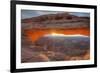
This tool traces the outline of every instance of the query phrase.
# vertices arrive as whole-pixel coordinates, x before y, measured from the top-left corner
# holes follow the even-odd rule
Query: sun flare
[[[54,32],[50,34],[53,36],[57,36],[60,35]]]
[[[53,36],[65,36],[65,34],[57,33],[54,32],[50,34]]]

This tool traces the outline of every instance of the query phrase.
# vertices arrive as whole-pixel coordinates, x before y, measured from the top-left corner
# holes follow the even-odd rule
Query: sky
[[[53,14],[62,13],[64,12],[56,11],[43,11],[31,10],[21,10],[21,19],[29,18],[38,16],[48,14]],[[77,12],[69,12],[69,14],[78,16],[82,16],[89,17],[91,15],[89,13]]]

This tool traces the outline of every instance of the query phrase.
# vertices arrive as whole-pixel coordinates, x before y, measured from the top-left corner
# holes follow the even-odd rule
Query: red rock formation
[[[68,14],[69,13],[62,13],[58,14],[52,14],[44,15],[40,16],[27,19],[23,19],[22,22],[22,27],[26,29],[34,29],[32,28],[41,29],[46,29],[50,28],[50,29],[54,28],[55,29],[56,28],[57,29],[72,28],[89,28],[89,18],[85,17],[80,17]]]
[[[51,34],[53,32],[59,34],[71,35],[78,34],[90,36],[90,21],[88,17],[80,17],[72,15],[71,15],[68,13],[61,13],[57,14],[54,14],[44,15],[36,17],[25,19],[23,19],[21,23],[22,23],[21,26],[22,30],[21,28],[22,35],[21,40],[22,38],[22,52],[21,57],[22,57],[21,59],[22,63],[29,62],[38,62],[53,61],[72,60],[85,60],[90,59],[90,54],[85,48],[83,52],[85,52],[85,54],[84,55],[80,55],[80,54],[76,56],[77,55],[71,55],[71,56],[67,54],[66,55],[66,51],[68,51],[68,49],[66,48],[64,48],[65,52],[62,52],[62,49],[59,49],[59,47],[54,48],[50,47],[52,46],[48,47],[48,50],[44,49],[44,45],[34,43],[38,40],[38,39],[42,37],[46,34]],[[73,51],[78,50],[80,52],[82,52],[82,51],[82,50],[77,49],[76,47]],[[87,49],[90,51],[88,47]],[[47,42],[46,44],[48,44]],[[63,47],[62,45],[61,47]],[[82,54],[84,53],[82,53],[80,53]],[[84,46],[84,43],[83,44]]]

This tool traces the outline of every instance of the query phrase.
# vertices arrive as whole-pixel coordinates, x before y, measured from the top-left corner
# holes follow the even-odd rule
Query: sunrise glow
[[[58,33],[52,32],[54,33],[44,35],[46,36],[50,36],[57,37],[62,37],[60,36],[65,37],[77,37],[78,36],[83,37],[87,37],[89,36],[78,34],[74,34],[70,35]]]
[[[54,32],[50,34],[53,36],[63,36],[65,34],[59,34]]]
[[[89,29],[85,28],[87,29],[83,28],[85,29],[81,28],[77,28],[79,29],[73,29],[69,30],[71,29],[66,30],[68,29],[62,30],[60,29],[56,31],[54,30],[42,30],[44,31],[38,30],[33,30],[35,31],[30,30],[26,30],[25,32],[30,40],[34,42],[35,41],[39,39],[40,37],[47,36],[54,36],[52,37],[57,36],[55,37],[59,36],[63,36],[67,35],[65,36],[71,35],[69,36],[73,35],[71,36],[79,35],[88,36],[89,37],[90,36],[90,32]]]

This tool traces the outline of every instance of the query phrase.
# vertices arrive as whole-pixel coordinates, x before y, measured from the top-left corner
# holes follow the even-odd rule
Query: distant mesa
[[[61,37],[54,36],[48,35],[50,36],[44,36],[40,38],[36,41],[33,43],[39,46],[41,46],[41,45],[45,47],[50,47],[54,48],[54,47],[58,49],[59,48],[63,48],[61,47],[66,48],[71,48],[69,49],[73,48],[73,50],[76,46],[77,50],[79,48],[83,48],[84,49],[85,48],[89,48],[90,40],[91,39],[87,36],[84,36],[80,35],[76,37],[77,36],[66,36],[68,37],[64,36],[59,36]],[[75,44],[76,44],[76,45],[75,46]],[[72,45],[73,45],[73,46],[72,47]],[[86,47],[84,47],[84,46],[85,46]]]

